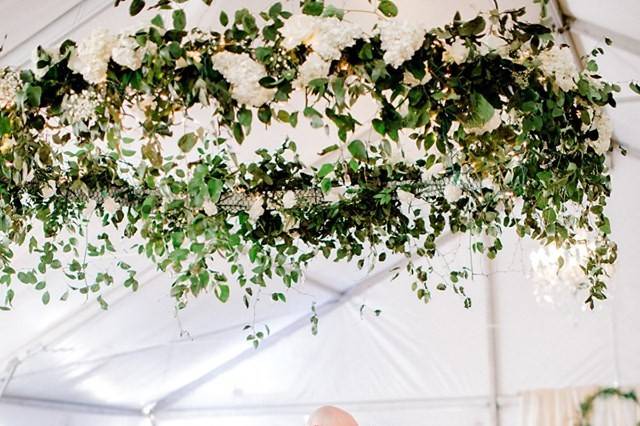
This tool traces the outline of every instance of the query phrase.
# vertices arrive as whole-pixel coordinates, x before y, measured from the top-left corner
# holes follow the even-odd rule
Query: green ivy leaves
[[[378,9],[384,16],[389,17],[394,17],[398,15],[398,9],[394,2],[390,0],[381,0],[378,5]]]

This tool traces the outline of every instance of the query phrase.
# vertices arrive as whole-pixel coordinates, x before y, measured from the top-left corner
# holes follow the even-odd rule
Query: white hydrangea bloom
[[[322,78],[326,78],[329,74],[331,62],[324,60],[321,56],[314,52],[312,52],[307,58],[305,62],[299,67],[299,75],[296,81],[296,86],[303,88],[309,85],[310,82],[316,79]]]
[[[445,62],[453,62],[457,64],[461,64],[465,62],[469,55],[469,48],[467,47],[464,39],[459,38],[450,45],[446,46],[443,58]]]
[[[335,60],[340,59],[343,50],[354,45],[357,39],[364,35],[364,31],[357,25],[334,17],[328,18],[320,18],[316,34],[311,41],[310,45],[313,50],[326,60]]]
[[[458,186],[452,183],[449,183],[445,186],[444,191],[444,196],[447,202],[451,203],[455,203],[457,201],[462,197],[463,193],[462,189]]]
[[[589,145],[600,155],[604,154],[609,150],[613,133],[613,124],[611,120],[602,108],[595,111],[591,127],[597,130],[599,135],[598,139],[594,141],[590,140]]]
[[[285,209],[290,209],[295,207],[297,203],[297,199],[296,195],[294,191],[287,191],[284,195],[282,201],[282,207]]]
[[[4,70],[0,70],[0,109],[10,108],[15,105],[17,94],[21,87],[21,81],[17,73],[6,69]]]
[[[258,82],[268,75],[263,65],[256,62],[246,53],[238,54],[224,51],[213,56],[213,67],[222,74],[227,81],[231,84],[231,94],[239,103],[258,107],[272,100],[276,90],[262,87]]]
[[[342,50],[353,45],[357,38],[364,36],[364,31],[355,24],[333,17],[326,18],[303,15],[294,15],[285,21],[284,25],[280,32],[284,39],[282,44],[285,49],[292,49],[300,45],[305,45],[310,47],[325,60],[335,60],[341,58]]]
[[[114,199],[111,197],[106,197],[103,201],[102,206],[105,212],[111,215],[115,214],[120,208],[120,204]]]
[[[259,219],[264,213],[265,211],[263,206],[264,202],[263,198],[261,197],[257,197],[250,208],[249,212],[248,213],[251,220],[255,221]]]
[[[82,123],[93,124],[96,119],[96,110],[100,104],[100,100],[98,96],[94,91],[86,90],[82,92],[69,94],[64,97],[61,105],[63,117],[70,124]]]
[[[400,67],[403,63],[412,58],[415,53],[423,44],[427,30],[413,23],[397,20],[386,20],[378,24],[382,48],[385,52],[384,57],[385,62],[396,68]]]
[[[503,123],[503,119],[501,113],[497,111],[494,111],[493,115],[482,127],[478,127],[465,129],[467,133],[472,134],[479,135],[483,135],[483,134],[492,132],[498,129]]]
[[[576,80],[578,76],[578,72],[576,68],[574,60],[569,48],[562,48],[555,46],[552,48],[541,52],[538,56],[540,63],[540,67],[544,74],[551,77],[554,77],[558,87],[564,91],[574,90],[576,87]]]
[[[302,14],[298,14],[291,17],[285,21],[283,26],[280,30],[280,34],[284,37],[282,45],[285,49],[291,50],[302,44],[309,45],[311,41],[317,34],[319,21],[321,18]]]
[[[75,72],[81,74],[86,81],[93,84],[98,84],[106,81],[107,76],[108,64],[111,57],[112,51],[117,41],[116,37],[106,30],[96,30],[89,37],[79,43],[69,59],[69,68]]]
[[[141,48],[135,38],[127,34],[124,34],[119,36],[115,45],[112,50],[112,57],[115,63],[128,68],[134,71],[139,69],[142,65],[142,61],[146,52],[145,49]]]

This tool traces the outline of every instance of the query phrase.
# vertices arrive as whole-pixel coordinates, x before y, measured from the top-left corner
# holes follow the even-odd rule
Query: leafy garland
[[[360,267],[398,253],[407,257],[416,296],[428,302],[434,289],[452,288],[471,306],[460,280],[474,275],[470,265],[441,275],[428,261],[439,254],[437,239],[446,232],[470,234],[472,250],[494,258],[502,248],[501,233],[506,227],[546,244],[570,245],[587,235],[595,247],[583,267],[589,286],[588,305],[605,298],[604,266],[616,261],[616,245],[609,239],[610,225],[604,211],[611,187],[604,154],[610,149],[611,129],[602,108],[615,105],[613,94],[621,89],[597,76],[596,49],[586,60],[586,71],[577,72],[547,27],[522,21],[525,10],[494,11],[464,22],[458,14],[450,25],[428,31],[392,18],[398,11],[391,1],[378,2],[379,22],[373,32],[364,32],[348,20],[349,12],[309,0],[302,2],[303,15],[293,15],[277,3],[257,17],[245,9],[219,16],[225,32],[186,31],[185,11],[174,9],[170,29],[158,15],[146,29],[117,36],[100,31],[79,43],[67,41],[54,50],[40,49],[35,70],[0,70],[0,285],[6,288],[2,309],[10,309],[15,293],[10,284],[14,278],[41,291],[44,304],[51,300],[43,275],[49,270],[63,270],[73,290],[96,295],[105,308],[100,289],[115,282],[111,271],[90,272],[87,259],[111,256],[115,249],[106,228],[114,228],[162,271],[176,274],[171,291],[181,307],[201,292],[212,292],[223,302],[229,298],[231,277],[241,287],[246,306],[253,304],[270,281],[279,280],[289,287],[301,281],[307,264],[320,254],[335,261],[357,259]],[[260,149],[257,163],[237,163],[230,142],[242,143],[256,121],[268,126],[275,121],[295,126],[304,117],[314,128],[337,129],[337,144],[317,148],[324,162],[316,168],[302,164],[290,139],[276,152]],[[354,136],[361,123],[351,108],[361,97],[375,100],[378,110],[370,124],[379,137],[368,141]],[[25,245],[40,257],[37,266],[22,271],[12,267],[13,245]],[[207,111],[214,123],[186,132],[183,127],[197,108]],[[137,288],[136,270],[120,260],[126,287]],[[106,232],[91,238],[85,231],[92,216],[99,217]],[[286,110],[293,93],[304,93],[305,107],[300,111]],[[400,135],[407,136],[419,151],[416,161],[408,159]],[[131,13],[140,11],[145,2],[132,1]],[[272,292],[273,300],[286,301],[284,293]],[[412,259],[427,259],[427,264],[415,264]]]
[[[580,405],[580,419],[577,426],[592,426],[590,419],[592,414],[595,401],[599,399],[608,399],[614,397],[616,397],[633,402],[640,408],[640,402],[635,392],[633,391],[624,391],[618,388],[603,388],[598,391],[584,400]],[[640,426],[640,421],[636,424]]]

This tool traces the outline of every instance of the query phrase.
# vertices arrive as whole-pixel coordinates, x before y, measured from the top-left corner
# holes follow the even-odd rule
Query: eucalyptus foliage
[[[301,68],[315,51],[307,42],[288,49],[281,31],[292,15],[279,2],[257,16],[245,9],[219,16],[224,32],[188,30],[183,10],[175,9],[168,24],[159,16],[124,42],[135,42],[133,65],[125,66],[107,55],[104,81],[90,83],[78,64],[78,52],[93,49],[69,40],[53,50],[39,49],[35,70],[2,70],[6,82],[15,75],[16,99],[0,108],[0,285],[5,286],[4,310],[12,305],[15,279],[44,292],[43,301],[49,303],[45,274],[50,270],[63,270],[73,289],[98,296],[115,278],[106,270],[88,280],[88,258],[118,256],[111,239],[116,229],[159,268],[176,276],[171,292],[181,307],[204,291],[226,301],[237,284],[248,307],[274,279],[290,287],[302,281],[306,265],[317,256],[366,264],[366,259],[381,261],[394,254],[406,255],[417,296],[428,302],[434,289],[454,289],[470,307],[461,282],[472,275],[471,265],[442,274],[419,260],[438,256],[438,238],[447,233],[470,235],[471,249],[493,258],[502,250],[501,234],[506,227],[546,244],[570,245],[586,234],[596,243],[583,267],[589,282],[588,304],[605,297],[605,266],[616,261],[616,245],[609,239],[610,224],[604,210],[611,190],[604,150],[593,145],[604,136],[596,124],[602,107],[615,105],[616,86],[599,78],[594,55],[585,59],[586,69],[563,84],[542,59],[559,49],[548,27],[522,21],[525,10],[493,11],[465,22],[458,14],[450,25],[422,32],[415,50],[401,65],[387,63],[383,30],[358,36],[329,61],[326,75],[300,85]],[[259,161],[239,164],[227,145],[233,140],[241,143],[254,126],[280,122],[296,127],[301,119],[336,133],[335,144],[313,147],[322,154],[322,162],[313,167],[300,163],[294,141],[286,140],[278,151],[258,150]],[[223,51],[253,62],[266,71],[256,90],[271,100],[254,107],[237,101],[241,79],[217,65]],[[174,124],[194,107],[210,108],[214,124],[187,133]],[[318,19],[348,20],[348,12],[310,0],[301,3],[303,13]],[[25,271],[12,267],[14,247],[26,244],[40,262]],[[362,97],[377,103],[376,118],[363,124],[351,107]],[[392,1],[377,2],[380,27],[399,12]],[[93,213],[100,218],[105,231],[90,238],[84,231]],[[417,158],[402,158],[401,139],[411,141],[419,151]],[[365,141],[354,136],[360,125],[370,125],[379,137]],[[136,271],[122,260],[126,286],[137,289]],[[286,106],[294,92],[304,92],[305,107],[298,111]],[[141,11],[146,2],[128,1],[132,14]],[[286,301],[285,294],[273,291],[273,300]],[[133,137],[126,120],[134,119],[136,132]],[[163,1],[154,6],[171,7],[177,2]],[[487,48],[490,38],[500,46]]]

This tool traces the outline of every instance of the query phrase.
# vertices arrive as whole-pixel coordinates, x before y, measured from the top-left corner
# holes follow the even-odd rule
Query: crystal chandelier
[[[588,279],[582,268],[585,263],[593,245],[587,238],[579,238],[574,245],[567,247],[559,247],[552,245],[542,247],[530,254],[530,259],[532,274],[531,278],[534,282],[534,295],[538,303],[560,307],[571,305],[575,305],[580,292],[588,286]]]

